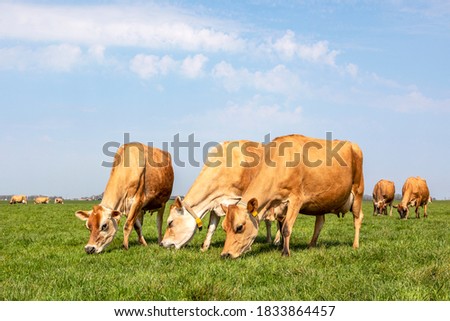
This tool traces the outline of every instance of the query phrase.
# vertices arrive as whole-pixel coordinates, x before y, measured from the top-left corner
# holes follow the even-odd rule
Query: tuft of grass
[[[352,250],[353,228],[351,213],[340,219],[333,215],[328,215],[316,248],[306,249],[313,232],[315,218],[300,215],[296,222],[291,240],[291,258],[281,257],[279,248],[265,242],[265,227],[262,227],[251,251],[238,260],[221,259],[220,255],[225,238],[224,231],[220,227],[214,237],[210,250],[202,254],[200,247],[206,235],[206,229],[196,235],[189,245],[178,251],[161,248],[157,244],[156,219],[147,214],[143,230],[148,246],[139,246],[135,232],[130,239],[130,250],[122,249],[123,232],[119,232],[104,253],[97,255],[86,255],[83,248],[89,237],[83,223],[74,216],[75,210],[91,208],[94,202],[67,202],[63,205],[9,205],[5,201],[0,204],[0,300],[43,301],[104,301],[169,300],[178,301],[233,300],[268,301],[345,301],[349,300],[380,301],[413,301],[450,300],[450,202],[438,201],[430,205],[428,218],[401,220],[396,216],[372,216],[371,202],[364,203],[365,216],[361,232],[360,249]]]

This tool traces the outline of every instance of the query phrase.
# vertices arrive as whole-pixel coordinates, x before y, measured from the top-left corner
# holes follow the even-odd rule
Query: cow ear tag
[[[255,217],[259,214],[258,213],[256,210],[252,212],[252,216]]]
[[[199,230],[201,231],[203,226],[202,221],[200,218],[196,218],[196,222]]]

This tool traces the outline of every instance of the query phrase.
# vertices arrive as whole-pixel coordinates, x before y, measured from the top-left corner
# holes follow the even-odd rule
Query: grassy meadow
[[[149,247],[138,245],[135,231],[130,238],[130,250],[122,250],[122,229],[118,232],[112,244],[101,255],[88,255],[83,251],[89,235],[84,223],[74,216],[75,210],[91,208],[94,202],[67,202],[63,205],[10,205],[6,202],[0,202],[0,300],[43,301],[107,301],[213,300],[230,301],[254,300],[261,301],[324,301],[362,300],[367,301],[409,301],[450,300],[450,201],[436,201],[429,205],[429,219],[400,220],[396,211],[393,216],[372,216],[371,202],[364,202],[365,217],[361,232],[360,249],[352,250],[353,234],[352,214],[348,213],[343,220],[328,214],[316,249],[305,249],[313,233],[314,217],[298,216],[291,241],[291,258],[282,257],[278,248],[264,242],[265,226],[261,227],[259,236],[248,254],[237,260],[221,259],[220,255],[225,235],[220,227],[214,237],[209,251],[205,253],[199,251],[207,230],[196,234],[189,245],[181,250],[169,250],[157,246],[156,216],[145,215],[144,232]]]

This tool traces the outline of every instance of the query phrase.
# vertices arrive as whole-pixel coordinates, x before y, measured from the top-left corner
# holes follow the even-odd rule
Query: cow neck
[[[187,195],[182,202],[186,209],[193,217],[197,216],[201,219],[202,219],[211,207],[210,202],[211,204],[211,200],[207,199],[204,199],[198,202]]]

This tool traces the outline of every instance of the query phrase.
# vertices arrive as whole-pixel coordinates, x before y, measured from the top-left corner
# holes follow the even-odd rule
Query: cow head
[[[86,253],[90,254],[99,253],[112,241],[118,229],[118,222],[122,213],[118,211],[107,209],[100,205],[93,207],[93,210],[89,211],[77,211],[75,214],[78,218],[86,222],[86,226],[90,231],[90,237],[85,249]]]
[[[222,257],[227,257],[236,258],[248,251],[249,251],[258,233],[259,223],[257,210],[258,206],[258,201],[254,198],[248,202],[246,207],[239,205],[222,205],[222,208],[226,215],[224,220],[222,226],[226,233],[226,238],[224,248],[221,254]]]
[[[405,219],[409,213],[409,211],[408,206],[405,206],[401,204],[396,205],[398,206],[393,206],[398,209],[397,210],[399,214],[401,219]]]
[[[171,206],[169,215],[167,221],[168,224],[166,230],[164,237],[160,245],[166,248],[174,247],[177,249],[179,249],[191,240],[195,233],[197,226],[196,220],[194,218],[184,207],[180,198],[181,197],[177,197],[174,202]]]
[[[382,200],[375,203],[376,213],[376,214],[381,215],[382,215],[385,210],[387,206],[387,205],[384,200]]]

